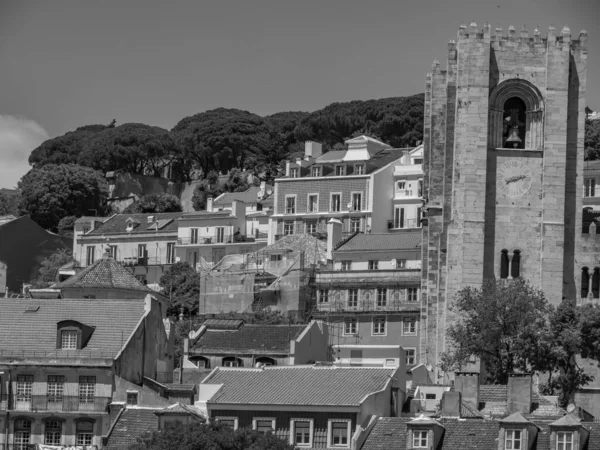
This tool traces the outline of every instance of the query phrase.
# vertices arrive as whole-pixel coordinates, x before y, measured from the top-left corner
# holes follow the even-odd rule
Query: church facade
[[[543,289],[550,303],[593,301],[600,285],[600,248],[593,225],[589,234],[582,231],[583,164],[587,44],[587,34],[584,30],[574,39],[566,26],[559,33],[551,26],[545,38],[537,28],[531,34],[524,28],[517,32],[511,25],[507,36],[486,24],[482,29],[473,23],[469,27],[461,26],[456,41],[449,41],[447,68],[443,71],[436,60],[426,80],[424,135],[424,209],[427,215],[423,225],[422,315],[423,321],[420,362],[432,364],[436,379],[441,377],[438,366],[440,354],[446,349],[446,329],[454,320],[449,307],[457,292],[468,286],[479,287],[485,279],[525,277],[536,287]]]

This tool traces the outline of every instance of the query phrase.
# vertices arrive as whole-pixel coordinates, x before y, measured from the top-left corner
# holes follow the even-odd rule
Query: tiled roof
[[[117,234],[130,235],[146,233],[174,234],[176,237],[178,225],[175,219],[181,217],[183,213],[177,212],[175,213],[157,213],[123,214],[117,214],[111,217],[103,223],[97,228],[89,232],[86,236],[94,236],[110,234],[111,235]],[[126,231],[128,218],[139,224],[130,231]],[[154,223],[167,220],[169,222],[163,222],[163,226],[157,231],[154,226],[151,230],[147,229]],[[154,218],[153,222],[147,222],[150,216]]]
[[[328,366],[277,366],[260,369],[216,368],[201,384],[223,384],[220,390],[208,403],[229,404],[234,403],[271,405],[358,406],[366,395],[383,389],[393,376],[395,369],[373,368],[355,368]]]
[[[347,150],[333,150],[335,151],[330,151],[323,154],[316,159],[316,163],[338,162],[342,161],[347,152]]]
[[[222,194],[214,200],[214,205],[228,205],[235,201],[240,201],[244,203],[250,204],[258,202],[257,193],[261,190],[259,186],[253,186],[245,191],[241,192],[227,192]],[[267,185],[265,189],[265,197],[259,202],[264,203],[269,202],[273,202],[273,196],[267,196],[266,191],[270,189],[273,190],[272,186]]]
[[[74,320],[95,329],[85,348],[81,350],[58,351],[58,354],[80,354],[85,357],[90,351],[101,353],[105,357],[114,357],[124,345],[144,314],[145,300],[105,300],[57,299],[8,299],[0,298],[0,357],[4,351],[11,352],[22,351],[26,353],[39,352],[39,356],[43,356],[45,352],[56,352],[57,323],[66,320]]]
[[[419,229],[412,231],[407,231],[395,233],[371,234],[358,233],[352,238],[338,248],[334,253],[343,252],[385,251],[390,251],[416,249],[420,248],[422,237],[422,231]]]
[[[240,328],[244,324],[244,320],[240,319],[206,319],[202,324],[202,325],[214,330],[236,330]]]
[[[239,329],[226,331],[208,328],[201,336],[195,344],[193,348],[204,354],[214,352],[230,351],[238,354],[249,353],[288,354],[290,351],[290,340],[294,339],[301,334],[306,325],[243,325]]]
[[[458,420],[448,421],[442,424],[445,429],[439,448],[446,450],[496,450],[498,447],[498,433],[499,427],[497,421],[474,420],[468,419],[464,421]]]
[[[267,253],[270,251],[279,250],[304,251],[304,261],[305,265],[325,263],[326,257],[327,246],[325,241],[317,238],[309,234],[293,234],[282,237],[274,243],[265,247],[260,250],[261,253]]]
[[[479,391],[479,397],[478,399],[480,403],[486,403],[481,411],[484,415],[501,416],[506,415],[507,401],[507,385],[481,385]],[[537,416],[559,416],[563,415],[567,412],[558,406],[556,398],[552,397],[541,396],[533,390],[532,395],[532,415]]]
[[[199,409],[194,406],[190,405],[180,404],[182,403],[178,403],[169,406],[155,413],[159,415],[166,414],[191,415],[192,415],[206,420],[206,415]]]
[[[105,448],[127,448],[132,444],[137,443],[137,438],[146,433],[152,432],[158,429],[158,419],[156,413],[162,409],[158,408],[128,407],[121,413],[113,427],[107,441]]]
[[[187,384],[167,383],[162,383],[162,385],[166,387],[169,391],[176,391],[189,392],[194,391],[195,387],[195,384]]]
[[[405,450],[407,447],[406,441],[407,433],[406,423],[413,419],[410,417],[394,417],[396,418],[381,417],[377,421],[364,443],[361,450]]]
[[[144,294],[151,293],[155,293],[138,280],[124,267],[113,259],[108,257],[103,257],[90,266],[89,266],[64,281],[54,285],[52,287],[57,289],[74,288],[90,288],[121,289],[139,291]]]

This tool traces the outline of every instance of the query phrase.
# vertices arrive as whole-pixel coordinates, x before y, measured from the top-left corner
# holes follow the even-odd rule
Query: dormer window
[[[313,166],[311,169],[311,176],[314,177],[319,177],[321,174],[321,168],[318,166]]]
[[[556,450],[573,450],[573,432],[557,432],[557,441]]]
[[[522,430],[507,429],[505,433],[505,450],[518,450],[522,449]]]
[[[138,224],[139,226],[139,222],[131,218],[128,218],[126,222],[126,230],[127,232],[131,232]]]
[[[365,168],[364,164],[356,164],[354,167],[354,174],[357,175],[363,175],[365,172]]]
[[[343,165],[336,165],[335,168],[335,175],[338,176],[344,176],[345,174],[345,166]]]
[[[290,178],[298,178],[299,176],[299,168],[295,167],[294,168],[290,168]]]
[[[78,334],[76,330],[62,330],[61,333],[61,349],[66,350],[72,350],[77,349],[77,334]]]
[[[429,448],[428,441],[428,431],[426,430],[413,430],[412,434],[412,438],[413,448]]]

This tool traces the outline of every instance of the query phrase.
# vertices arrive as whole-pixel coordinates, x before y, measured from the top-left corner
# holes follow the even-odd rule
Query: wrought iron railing
[[[7,405],[7,409],[18,411],[27,411],[31,412],[42,411],[77,412],[104,412],[111,401],[111,397],[81,396],[41,395],[34,395],[14,394],[9,405]]]
[[[209,236],[187,237],[177,238],[177,245],[204,245],[225,244],[249,242],[255,242],[255,237],[238,234],[225,234],[221,235],[217,234]]]
[[[46,358],[69,359],[94,358],[97,359],[114,359],[116,353],[97,350],[60,350],[61,349],[53,350],[14,350],[0,349],[0,358]]]
[[[388,312],[399,311],[420,310],[420,303],[417,301],[399,300],[393,299],[387,299],[386,301],[368,300],[359,300],[355,302],[350,302],[346,300],[334,300],[326,302],[318,302],[316,306],[318,311],[335,312]]]

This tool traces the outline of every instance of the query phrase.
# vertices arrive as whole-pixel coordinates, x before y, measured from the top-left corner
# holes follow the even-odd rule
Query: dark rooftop
[[[175,220],[184,214],[177,211],[177,213],[151,213],[129,214],[117,214],[109,218],[98,227],[84,236],[112,235],[117,234],[130,235],[146,233],[158,233],[162,234],[169,233],[176,235],[178,226]],[[134,227],[129,231],[127,231],[127,224],[129,219],[134,222]],[[152,222],[148,221],[148,217],[152,217]],[[104,218],[97,218],[101,220]]]
[[[359,233],[355,235],[335,250],[336,253],[343,252],[387,251],[410,250],[420,249],[422,238],[422,229],[398,232],[393,233],[371,234]]]

